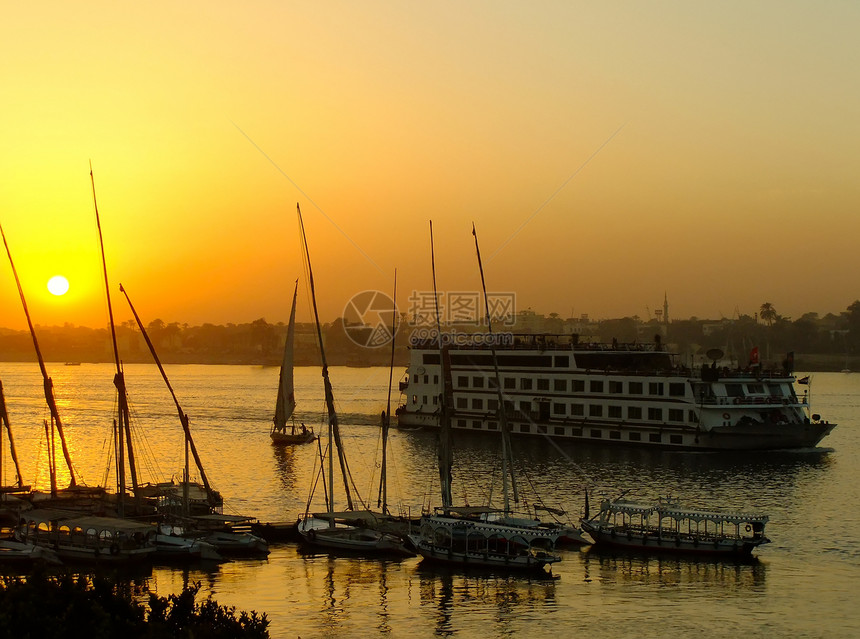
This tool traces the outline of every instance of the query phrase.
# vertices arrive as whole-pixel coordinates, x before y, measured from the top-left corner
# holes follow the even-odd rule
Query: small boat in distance
[[[291,312],[280,371],[279,382],[273,425],[270,435],[273,444],[278,445],[300,444],[312,442],[317,438],[312,429],[308,429],[303,423],[298,429],[295,420],[291,419],[296,405],[294,390],[294,378],[293,374],[296,303],[298,282],[297,280],[292,303]],[[289,430],[287,426],[287,421],[291,422]]]
[[[680,553],[740,557],[749,556],[757,546],[771,542],[763,533],[769,516],[751,513],[706,511],[685,508],[672,499],[659,500],[655,503],[637,503],[620,498],[615,500],[603,500],[597,514],[589,519],[587,510],[581,522],[582,527],[594,540],[596,548],[608,547],[650,553]]]

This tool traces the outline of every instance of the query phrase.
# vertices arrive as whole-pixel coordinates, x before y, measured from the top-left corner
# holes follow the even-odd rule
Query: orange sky
[[[402,309],[409,291],[431,289],[428,220],[434,219],[439,288],[448,291],[480,290],[469,223],[477,223],[489,289],[517,293],[517,308],[597,317],[645,316],[669,296],[672,317],[715,317],[754,312],[767,300],[782,314],[841,312],[860,295],[860,192],[860,46],[856,37],[860,6],[853,3],[636,3],[544,2],[325,3],[255,2],[15,3],[5,7],[0,30],[0,177],[0,217],[36,324],[105,325],[106,315],[88,170],[93,161],[111,283],[123,283],[143,318],[192,324],[287,320],[292,281],[302,275],[295,210],[297,200],[304,211],[323,320],[339,317],[352,294],[368,289],[389,290],[396,266]],[[5,256],[0,271],[0,327],[25,328],[25,321]],[[68,276],[72,289],[60,299],[48,294],[45,282],[56,273]],[[117,321],[131,317],[115,292]],[[307,302],[299,304],[299,320],[310,319]]]

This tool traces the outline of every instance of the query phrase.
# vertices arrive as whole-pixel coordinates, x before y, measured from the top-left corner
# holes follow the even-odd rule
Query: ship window
[[[619,381],[611,380],[609,382],[609,393],[618,394],[623,393],[623,382]]]
[[[670,443],[675,444],[681,444],[683,443],[683,439],[681,435],[670,435]]]
[[[549,389],[549,380],[547,379],[538,379],[537,382],[537,389],[540,390],[548,391]]]
[[[648,419],[651,420],[661,421],[663,412],[661,408],[648,408]]]
[[[498,409],[498,400],[494,399],[488,399],[487,404],[487,406],[488,410],[495,411]]]
[[[423,365],[438,365],[440,362],[440,356],[438,353],[434,354],[428,354],[424,353],[423,356]]]
[[[633,419],[638,420],[642,419],[642,408],[638,406],[628,406],[627,415],[628,419]]]
[[[553,387],[555,391],[566,392],[567,388],[566,380],[562,379],[555,379],[554,382]]]
[[[514,410],[514,404],[513,400],[505,400],[504,403],[506,413],[512,413]]]
[[[459,409],[465,409],[468,407],[468,403],[467,398],[463,397],[458,397],[456,400],[456,407]]]
[[[602,393],[604,385],[602,380],[591,380],[590,385],[590,391],[594,393]]]
[[[597,429],[592,429],[590,432],[590,436],[594,438],[601,438],[602,436],[602,431]]]
[[[521,424],[520,427],[520,432],[526,433],[531,431],[531,429],[530,425],[526,424]]]
[[[506,377],[505,379],[504,377],[504,388],[507,389],[515,389],[516,387],[516,382],[515,378]]]
[[[730,383],[725,385],[726,391],[727,396],[732,397],[739,397],[743,396],[743,392],[742,385],[737,383]]]
[[[764,393],[764,384],[747,384],[747,392],[750,394],[760,394]]]
[[[683,409],[668,409],[668,421],[681,422],[683,421]]]
[[[643,386],[642,382],[629,382],[628,387],[629,394],[635,395],[639,395],[643,394]]]
[[[496,377],[489,377],[487,380],[487,384],[488,388],[495,389],[498,387]]]
[[[553,403],[553,413],[559,415],[566,415],[566,405],[562,403]]]
[[[472,409],[481,410],[483,409],[483,400],[479,398],[473,398],[472,401]]]
[[[620,419],[622,416],[622,410],[621,406],[608,406],[608,417],[612,418],[616,418]]]
[[[473,420],[472,423],[472,428],[475,429],[481,429],[482,425],[482,422],[478,420]]]
[[[435,395],[432,397],[432,401],[433,405],[437,405],[438,403],[438,396]]]
[[[457,383],[458,387],[463,388],[468,388],[468,377],[466,376],[458,376],[458,380]]]
[[[532,379],[530,378],[521,378],[520,383],[520,388],[523,390],[531,390],[532,388]]]
[[[574,428],[572,431],[572,436],[577,437],[581,437],[583,433],[581,428]]]
[[[630,432],[628,436],[628,440],[633,441],[641,441],[641,433],[637,432]]]
[[[621,433],[618,431],[610,431],[609,436],[610,434],[610,439],[615,439],[620,440],[621,438]]]
[[[523,412],[530,412],[531,410],[531,402],[529,401],[520,401],[519,404],[520,410]]]
[[[688,410],[688,421],[692,422],[693,423],[698,423],[698,418],[695,412],[695,411],[690,410],[689,412]]]
[[[484,386],[484,378],[479,376],[476,376],[472,378],[472,386],[475,388],[483,388]]]
[[[487,429],[490,430],[498,430],[498,426],[497,422],[492,421],[487,423]]]
[[[582,404],[575,403],[571,405],[571,414],[577,416],[584,416],[584,405]]]
[[[685,394],[685,383],[669,383],[669,396],[683,397]]]
[[[569,356],[554,356],[554,366],[558,367],[569,368]]]
[[[425,374],[423,378],[423,382],[426,384],[430,383],[429,382],[429,375]]]
[[[557,435],[561,436],[565,435],[565,428],[563,427],[558,426],[554,428],[554,434]]]
[[[649,441],[653,443],[660,443],[662,442],[662,438],[660,434],[658,433],[651,433],[653,434],[649,434]]]
[[[428,402],[427,396],[422,396],[422,402],[423,404],[427,404]]]
[[[467,424],[466,420],[462,419],[460,419],[459,421],[458,419],[457,426],[460,428],[466,428]]]
[[[576,380],[572,380],[572,392],[577,393],[575,392],[580,392],[580,393],[585,391],[585,385],[584,380],[574,379]]]
[[[593,417],[598,417],[602,416],[603,412],[603,405],[598,405],[593,404],[589,406],[589,415]]]
[[[413,395],[412,398],[412,403],[417,405],[418,399],[417,395]]]
[[[434,384],[438,384],[439,382],[439,377],[438,375],[434,375],[433,378],[433,382]]]
[[[664,393],[664,386],[662,382],[649,382],[649,394],[652,395],[662,396]]]

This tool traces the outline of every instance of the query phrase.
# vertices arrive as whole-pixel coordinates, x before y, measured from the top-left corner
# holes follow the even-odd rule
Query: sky
[[[117,288],[122,283],[143,320],[186,323],[287,322],[294,280],[301,280],[298,320],[311,320],[295,207],[303,211],[322,321],[340,317],[352,296],[371,289],[391,293],[396,268],[400,310],[432,287],[429,222],[433,222],[438,289],[445,294],[481,291],[471,223],[476,225],[489,291],[514,294],[516,309],[596,319],[652,314],[668,295],[671,318],[716,318],[755,313],[767,301],[782,315],[839,313],[860,296],[860,117],[860,5],[852,2],[408,2],[40,2],[7,4],[0,28],[0,218],[35,324],[103,327],[108,320],[89,168],[92,163],[114,314],[119,323],[132,317]],[[5,259],[0,271],[0,328],[27,327],[11,270]],[[46,281],[58,273],[69,279],[70,291],[59,298],[48,293]]]

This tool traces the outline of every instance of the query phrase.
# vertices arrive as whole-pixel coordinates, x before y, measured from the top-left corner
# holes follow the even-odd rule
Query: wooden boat
[[[442,506],[421,518],[419,534],[413,536],[412,540],[421,556],[427,560],[467,567],[471,566],[506,570],[544,570],[561,559],[554,551],[562,532],[559,527],[542,525],[541,521],[530,516],[518,516],[511,510],[511,497],[517,502],[516,481],[511,456],[510,435],[504,416],[504,411],[500,411],[501,421],[503,508],[459,506],[453,506],[451,486],[453,457],[449,410],[452,394],[448,348],[441,339],[441,323],[437,307],[436,322],[443,388],[439,409],[440,416],[439,465]],[[499,406],[505,406],[495,350],[491,347]],[[489,344],[493,343],[489,309],[484,288]],[[432,249],[432,225],[431,221],[431,254],[435,292],[435,260]],[[483,271],[478,250],[478,259],[483,285]],[[477,249],[477,237],[473,228]]]
[[[16,541],[53,550],[62,561],[92,561],[114,563],[126,563],[148,560],[156,550],[154,539],[157,530],[153,525],[115,517],[100,517],[69,511],[37,508],[24,513],[21,521],[15,530]]]
[[[155,538],[156,551],[153,560],[170,561],[185,561],[194,560],[221,561],[225,558],[219,553],[215,546],[199,535],[188,534],[183,527],[166,524],[159,524]]]
[[[321,548],[375,554],[413,554],[400,537],[348,521],[346,514],[335,511],[334,486],[334,452],[336,447],[348,511],[356,511],[348,478],[350,475],[343,445],[341,440],[332,387],[329,376],[315,296],[314,282],[309,253],[300,210],[297,204],[297,211],[302,242],[307,260],[310,289],[322,366],[322,373],[328,418],[328,434],[327,457],[320,451],[321,464],[320,468],[321,474],[327,464],[327,484],[325,492],[326,512],[310,513],[311,505],[314,494],[312,490],[304,515],[297,522],[297,531],[308,545]]]
[[[312,428],[308,429],[303,423],[298,429],[295,420],[291,419],[296,405],[294,390],[293,362],[294,358],[295,319],[298,281],[296,282],[282,361],[280,369],[278,390],[273,425],[270,435],[273,444],[280,445],[300,444],[313,442],[316,438]]]
[[[0,566],[15,566],[41,564],[50,565],[61,565],[62,562],[54,550],[46,547],[24,543],[9,539],[2,539],[0,542]]]
[[[655,503],[640,503],[619,499],[602,501],[599,511],[594,517],[582,519],[582,527],[593,539],[597,548],[606,547],[652,553],[680,553],[725,556],[749,556],[757,546],[771,542],[763,533],[768,519],[767,515],[738,512],[718,512],[684,508],[673,499],[659,500]]]

